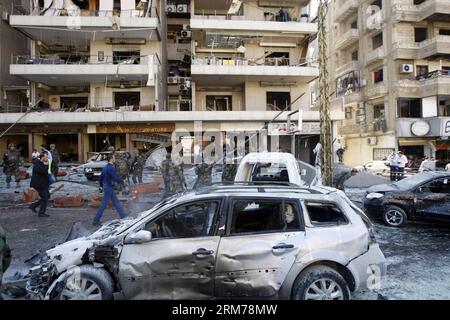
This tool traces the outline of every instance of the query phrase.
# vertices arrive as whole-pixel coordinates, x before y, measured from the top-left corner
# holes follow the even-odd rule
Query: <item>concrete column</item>
[[[30,162],[32,160],[33,144],[33,134],[29,133],[28,136],[28,150],[29,158]]]
[[[80,162],[84,162],[84,151],[83,153],[84,148],[83,139],[83,134],[82,132],[78,132],[77,134],[78,140],[78,161]]]
[[[192,106],[192,111],[196,111],[197,110],[196,101],[196,82],[192,82],[191,84],[192,96],[191,102]]]
[[[131,135],[128,132],[126,135],[126,150],[131,153],[132,147]]]

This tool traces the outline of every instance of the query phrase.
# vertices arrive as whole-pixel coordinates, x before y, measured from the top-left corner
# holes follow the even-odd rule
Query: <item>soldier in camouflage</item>
[[[139,151],[135,156],[131,166],[133,184],[137,184],[138,180],[140,182],[138,183],[143,183],[143,172],[146,160],[147,159],[150,152],[145,153],[141,151]]]
[[[21,156],[19,150],[17,150],[15,146],[12,142],[8,147],[8,150],[5,152],[3,161],[4,163],[4,173],[6,174],[6,178],[7,188],[10,188],[10,184],[13,176],[15,177],[16,188],[20,188],[20,176]]]
[[[186,189],[186,184],[182,165],[176,165],[171,159],[171,155],[172,154],[168,153],[165,160],[162,161],[160,169],[163,176],[164,183],[165,187],[164,197],[167,197],[177,193],[182,192]]]
[[[52,158],[51,169],[51,170],[55,177],[56,179],[58,176],[59,169],[60,157],[59,153],[56,149],[56,145],[54,144],[50,144],[50,150]]]
[[[235,178],[237,171],[238,165],[236,164],[225,164],[223,165],[222,178],[222,182],[233,182]]]
[[[123,192],[124,192],[128,191],[128,187],[125,181],[128,181],[129,178],[130,166],[129,160],[126,153],[115,153],[116,160],[115,165],[117,172],[118,175],[122,180],[123,181],[121,185],[119,185],[119,190]]]
[[[11,259],[10,249],[6,242],[5,232],[0,225],[0,287],[1,289],[2,278],[4,273],[10,265]],[[0,294],[0,300],[2,299]]]
[[[214,167],[214,163],[210,164],[208,164],[204,162],[200,163],[202,164],[197,165],[195,169],[195,173],[197,174],[197,179],[195,183],[193,188],[195,189],[203,187],[212,185],[212,171]]]

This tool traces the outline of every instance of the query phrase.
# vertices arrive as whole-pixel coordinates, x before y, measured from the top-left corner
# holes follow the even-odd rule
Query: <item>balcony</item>
[[[428,0],[418,5],[407,5],[397,4],[392,7],[392,12],[394,21],[417,22],[421,21],[426,19],[434,21],[440,21],[445,22],[450,21],[450,8],[447,0]]]
[[[335,74],[336,77],[339,77],[352,71],[355,71],[360,70],[360,65],[358,61],[352,61],[350,62],[349,62],[336,69]]]
[[[366,60],[366,65],[371,65],[376,63],[384,59],[386,55],[385,51],[384,46],[383,46],[374,50],[367,55]]]
[[[194,81],[201,85],[234,85],[241,84],[247,81],[258,81],[262,82],[267,81],[276,82],[294,85],[298,82],[303,83],[307,83],[318,77],[319,73],[318,68],[309,66],[309,64],[303,61],[295,61],[291,59],[281,58],[249,59],[251,58],[241,59],[234,59],[215,57],[216,56],[199,59],[194,59],[191,68],[191,74]]]
[[[337,39],[335,47],[338,50],[343,50],[349,47],[355,43],[359,41],[359,33],[358,29],[349,29],[349,30],[342,35],[342,36]]]
[[[338,6],[336,11],[335,12],[335,16],[334,21],[338,23],[344,22],[347,19],[358,11],[359,5],[359,0],[346,0],[343,4],[343,5],[339,7]]]
[[[230,15],[202,14],[197,13],[192,16],[190,24],[192,30],[230,31],[243,32],[248,32],[252,33],[256,32],[263,33],[263,35],[284,34],[285,37],[301,34],[314,34],[318,32],[318,27],[316,23],[310,23],[306,18],[294,19],[290,21],[281,21],[277,16],[272,13],[265,13],[260,16]]]
[[[437,70],[424,75],[420,76],[414,79],[408,80],[402,80],[398,82],[397,87],[397,95],[401,97],[420,98],[431,96],[444,95],[450,95],[450,71],[441,70]]]
[[[366,90],[366,94],[367,98],[371,100],[379,98],[384,97],[388,92],[387,88],[385,84],[381,82],[382,83],[376,84],[372,87],[371,87]]]
[[[446,59],[450,58],[450,36],[442,35],[438,35],[433,38],[425,40],[419,43],[399,42],[394,44],[393,49],[393,53],[394,59],[418,59],[435,58]]]
[[[111,81],[136,81],[144,83],[148,86],[156,86],[156,76],[159,72],[161,63],[157,54],[145,56],[138,56],[122,57],[119,62],[116,57],[104,57],[104,61],[98,61],[98,56],[89,56],[85,55],[77,56],[77,60],[66,59],[62,59],[57,56],[42,56],[38,57],[24,56],[14,56],[10,69],[10,74],[21,77],[29,81],[41,83],[51,86],[75,86],[88,85],[92,82],[105,82],[105,78]]]
[[[9,21],[10,25],[26,34],[33,39],[42,41],[44,43],[52,43],[57,39],[59,44],[67,44],[72,45],[77,42],[85,44],[86,40],[103,40],[107,38],[123,38],[126,31],[126,38],[150,40],[160,40],[159,31],[160,21],[157,8],[150,8],[146,11],[142,10],[97,11],[81,10],[69,11],[61,9],[49,9],[45,11],[39,8],[29,11],[19,6],[14,6]]]

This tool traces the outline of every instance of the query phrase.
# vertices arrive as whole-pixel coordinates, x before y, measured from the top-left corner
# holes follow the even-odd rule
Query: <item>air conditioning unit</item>
[[[368,137],[368,145],[377,145],[377,137]]]
[[[185,85],[187,88],[191,88],[192,86],[191,81],[187,81],[186,80]]]
[[[178,84],[178,77],[168,77],[168,84]]]
[[[367,79],[361,79],[361,87],[367,86]]]
[[[183,30],[187,31],[191,31],[191,28],[189,24],[183,24]]]
[[[179,79],[179,83],[182,84],[184,84],[191,81],[193,79],[190,77],[180,77]]]
[[[181,4],[177,5],[177,12],[180,13],[187,13],[188,11],[188,5],[186,4]]]
[[[175,5],[171,5],[167,4],[166,7],[166,13],[173,13],[177,12],[177,6]]]
[[[185,30],[181,31],[181,37],[184,38],[191,38],[192,36],[192,32],[190,31]]]
[[[400,66],[400,73],[404,74],[408,74],[413,72],[414,70],[414,66],[411,64],[403,64],[401,65]]]
[[[182,85],[178,85],[178,90],[181,91],[188,91],[188,87],[184,84],[180,84]]]

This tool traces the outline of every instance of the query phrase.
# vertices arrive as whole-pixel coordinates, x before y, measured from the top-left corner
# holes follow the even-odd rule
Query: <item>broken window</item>
[[[290,92],[267,92],[266,94],[267,108],[270,111],[290,111],[291,109],[291,97]]]
[[[446,193],[446,194],[450,193],[450,180],[447,178],[442,178],[444,179],[440,179],[432,181],[420,187],[420,192],[425,193]]]
[[[352,71],[336,79],[336,95],[337,97],[351,94],[360,90],[360,75],[358,71]]]
[[[313,226],[332,226],[339,225],[348,224],[348,220],[341,210],[337,205],[330,203],[324,203],[306,202],[305,205],[307,209],[310,221]]]
[[[271,52],[273,53],[266,52],[265,65],[274,66],[288,66],[289,64],[289,56],[290,58],[289,52]]]
[[[297,207],[294,203],[281,200],[240,200],[234,202],[233,207],[231,229],[230,234],[257,233],[278,232],[292,230],[298,230],[300,226]]]
[[[276,163],[270,164],[272,163],[258,163],[253,167],[252,177],[252,181],[266,181],[285,182],[289,182],[289,178],[288,171],[285,165],[280,164]]]
[[[422,116],[422,100],[420,99],[412,99],[402,98],[398,100],[398,117],[403,118],[421,118]]]
[[[225,96],[207,95],[206,98],[206,110],[211,111],[232,111],[232,97],[231,95]]]
[[[138,50],[128,50],[124,51],[120,50],[121,51],[114,51],[113,54],[113,64],[140,64],[140,51]]]
[[[198,202],[181,205],[165,213],[145,226],[145,230],[150,231],[154,239],[167,238],[190,238],[208,236],[213,234],[220,201],[205,201],[203,202]]]
[[[124,111],[133,111],[133,110],[138,108],[140,104],[140,92],[114,92],[114,97],[115,107],[118,109],[123,108]]]

